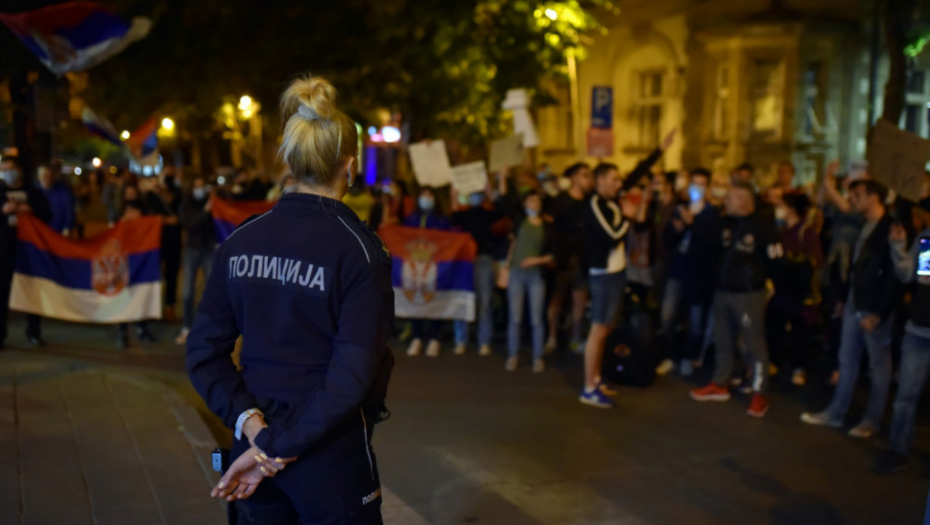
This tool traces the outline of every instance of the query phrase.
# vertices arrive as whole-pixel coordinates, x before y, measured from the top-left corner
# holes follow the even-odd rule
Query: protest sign
[[[868,170],[871,177],[885,184],[902,197],[914,201],[920,200],[922,184],[927,162],[930,157],[930,141],[922,138],[913,133],[901,129],[881,118],[872,131],[868,159]]]
[[[491,146],[489,165],[490,172],[497,172],[506,168],[521,165],[523,161],[523,138],[522,134],[518,134],[511,137],[493,142]]]
[[[480,161],[452,167],[452,186],[461,194],[469,194],[484,191],[487,185],[487,169],[484,161]]]
[[[409,146],[410,159],[415,176],[421,186],[441,187],[452,183],[452,173],[444,141],[436,140],[413,144]]]

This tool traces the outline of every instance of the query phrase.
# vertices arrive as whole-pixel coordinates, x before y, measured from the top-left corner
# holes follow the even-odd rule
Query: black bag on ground
[[[633,312],[623,320],[613,332],[608,336],[602,366],[602,378],[611,383],[642,388],[646,387],[653,383],[656,377],[656,370],[653,322],[646,312]]]

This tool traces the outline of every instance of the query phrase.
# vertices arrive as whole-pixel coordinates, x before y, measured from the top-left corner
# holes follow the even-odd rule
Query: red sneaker
[[[711,401],[724,402],[730,399],[729,388],[717,385],[712,382],[704,387],[692,390],[690,393],[691,398],[697,401]]]
[[[769,409],[769,404],[766,398],[761,394],[756,393],[753,397],[747,413],[750,417],[760,418],[764,417],[767,413]]]

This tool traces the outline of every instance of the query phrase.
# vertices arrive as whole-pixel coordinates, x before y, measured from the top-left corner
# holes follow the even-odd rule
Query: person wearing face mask
[[[121,198],[122,206],[121,221],[128,221],[152,214],[151,208],[149,206],[150,200],[145,198],[145,196],[137,185],[132,184],[123,185]],[[136,323],[136,331],[139,341],[148,342],[158,342],[149,329],[147,320],[143,320]],[[117,346],[121,349],[127,349],[130,345],[129,334],[129,323],[120,323],[118,326],[118,333]]]
[[[405,219],[403,224],[408,227],[437,230],[450,230],[450,221],[443,216],[437,206],[435,194],[432,188],[423,186],[420,191],[417,201],[417,210]],[[407,355],[412,357],[420,355],[424,341],[427,341],[426,356],[431,357],[439,357],[441,347],[439,339],[442,326],[442,322],[437,320],[419,319],[411,319],[413,337],[407,351]]]
[[[298,181],[298,191],[281,196],[271,211],[246,221],[215,251],[214,264],[187,342],[187,367],[193,386],[236,437],[229,457],[235,459],[211,495],[231,501],[238,523],[364,525],[381,524],[381,491],[377,462],[370,442],[375,423],[383,417],[388,375],[393,362],[387,343],[394,321],[394,296],[391,284],[391,256],[377,236],[340,200],[355,181],[358,140],[355,123],[335,106],[336,91],[329,82],[316,76],[295,79],[282,97],[282,114],[285,125],[280,153]],[[241,334],[240,369],[230,356]]]
[[[784,195],[777,206],[778,214],[784,218],[784,227],[780,235],[786,256],[778,273],[774,276],[775,294],[769,303],[766,322],[773,363],[780,369],[792,370],[792,383],[799,386],[805,385],[807,374],[813,364],[813,353],[811,343],[819,299],[818,272],[823,262],[823,252],[819,234],[815,226],[808,218],[812,203],[806,194],[793,192]]]
[[[208,282],[213,262],[213,254],[217,244],[217,237],[211,213],[212,204],[210,192],[203,177],[196,177],[192,182],[191,186],[181,199],[180,219],[185,235],[183,259],[183,327],[175,342],[180,345],[185,344],[194,320],[196,284],[198,271],[203,273],[204,282]]]
[[[470,193],[466,208],[454,212],[451,217],[452,226],[470,234],[477,246],[476,257],[474,261],[474,278],[477,308],[477,340],[479,347],[479,355],[488,356],[492,354],[493,320],[492,301],[495,288],[495,268],[501,237],[494,232],[495,224],[506,216],[498,203],[490,202],[489,191]],[[459,356],[467,352],[468,328],[467,322],[463,328],[460,324],[457,330],[459,340],[454,353]],[[453,201],[457,200],[455,191],[453,193]]]
[[[660,351],[664,352],[665,359],[658,365],[657,372],[661,376],[673,370],[677,362],[682,376],[690,376],[693,372],[693,362],[700,354],[714,286],[713,280],[706,277],[713,273],[715,247],[717,242],[717,224],[721,210],[707,202],[711,173],[703,168],[696,168],[690,172],[687,191],[688,201],[678,205],[672,219],[662,232],[663,244],[669,246],[669,272],[663,296],[660,317]],[[683,316],[687,323],[687,341],[684,345],[680,344],[674,329]]]
[[[17,234],[18,214],[31,214],[46,224],[50,222],[52,214],[47,200],[40,189],[24,183],[21,164],[17,158],[10,156],[3,156],[0,160],[0,218],[0,348],[3,348],[8,334],[7,325],[11,289],[17,254]],[[46,344],[41,335],[41,323],[39,315],[27,314],[26,336],[31,346],[41,346]]]

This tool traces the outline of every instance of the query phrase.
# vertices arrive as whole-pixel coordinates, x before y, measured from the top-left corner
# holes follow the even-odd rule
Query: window
[[[752,111],[751,130],[755,135],[771,135],[776,137],[781,135],[783,98],[784,70],[783,63],[779,60],[756,60],[753,69],[751,88]]]
[[[713,135],[716,140],[726,141],[730,137],[728,132],[730,95],[729,84],[729,65],[720,65],[717,70],[714,108],[713,127]]]
[[[646,148],[656,148],[660,142],[661,127],[666,86],[664,71],[648,71],[637,74],[637,97],[635,111],[638,127],[638,146]]]
[[[908,72],[906,83],[906,102],[899,125],[903,128],[925,138],[930,137],[930,89],[928,89],[928,82],[930,75],[926,70],[912,70]]]

